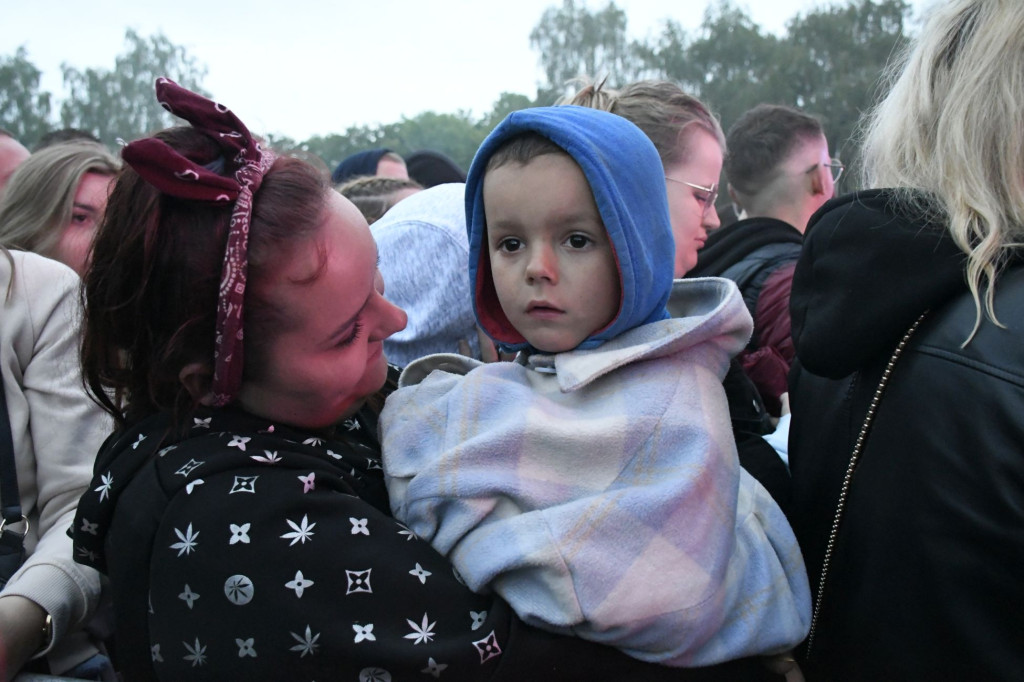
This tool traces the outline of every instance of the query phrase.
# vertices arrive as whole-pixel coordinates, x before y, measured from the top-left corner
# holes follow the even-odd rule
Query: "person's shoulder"
[[[787,256],[797,257],[802,247],[803,235],[793,226],[783,221],[768,217],[754,217],[745,219],[711,233],[705,246],[698,254],[697,264],[686,274],[687,278],[719,276],[744,266],[753,267],[760,262]]]
[[[80,280],[75,272],[59,262],[29,252],[10,250],[10,259],[0,252],[0,293],[3,297],[3,307],[5,318],[3,333],[5,339],[21,338],[17,345],[24,360],[37,353],[40,347],[63,347],[70,354],[73,349],[73,337],[81,319],[81,307],[78,299]]]
[[[15,269],[21,269],[34,276],[59,277],[77,280],[77,276],[71,268],[60,262],[33,252],[11,249],[9,253]]]
[[[926,316],[921,335],[922,351],[944,360],[954,362],[986,378],[986,381],[1007,381],[1024,387],[1024,325],[1019,321],[1024,320],[1024,265],[1016,265],[1001,272],[995,287],[995,304],[999,325],[985,316],[972,334],[978,316],[974,298],[966,288],[960,291],[945,305],[940,306]],[[928,323],[928,317],[934,317],[933,323]]]
[[[32,252],[16,250],[9,250],[10,260],[0,255],[0,274],[6,282],[10,282],[13,274],[15,285],[10,292],[10,296],[37,299],[41,297],[59,299],[76,292],[81,282],[77,274],[69,267],[57,261]]]
[[[892,188],[881,188],[856,191],[838,196],[826,202],[810,217],[804,239],[810,238],[817,224],[836,224],[842,222],[852,223],[858,226],[864,223],[873,223],[877,221],[887,221],[898,218],[913,222],[916,217],[907,213],[916,205],[920,205],[922,197],[910,191],[902,192]]]
[[[716,276],[704,276],[702,277],[678,279],[674,280],[667,306],[667,310],[671,318],[680,318],[709,315],[721,309],[726,309],[734,312],[737,302],[742,306],[742,298],[735,282],[727,278]]]

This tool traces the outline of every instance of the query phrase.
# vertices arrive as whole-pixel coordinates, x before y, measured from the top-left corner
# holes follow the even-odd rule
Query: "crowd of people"
[[[864,119],[858,191],[838,192],[845,164],[831,155],[824,126],[810,111],[763,102],[724,130],[708,105],[667,81],[638,81],[615,88],[583,78],[570,98],[511,113],[488,135],[465,171],[438,151],[364,150],[331,169],[313,159],[277,155],[245,126],[242,115],[161,77],[154,95],[182,124],[130,142],[115,157],[86,131],[56,131],[30,150],[0,130],[0,281],[5,291],[0,347],[0,681],[31,673],[94,680],[875,680],[1016,679],[1024,665],[1024,533],[1024,5],[1014,0],[943,0],[887,72],[885,95]]]

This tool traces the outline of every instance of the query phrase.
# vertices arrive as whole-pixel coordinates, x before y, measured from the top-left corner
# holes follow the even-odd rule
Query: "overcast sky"
[[[0,57],[10,57],[19,46],[27,48],[29,60],[43,72],[42,88],[62,97],[61,63],[80,68],[113,68],[115,56],[126,50],[124,33],[128,27],[147,37],[160,32],[209,69],[203,84],[215,99],[232,108],[254,132],[282,134],[301,141],[315,134],[341,133],[350,126],[393,122],[426,111],[451,114],[462,109],[477,117],[487,112],[503,91],[533,95],[543,78],[538,54],[530,49],[529,34],[547,8],[561,5],[561,0],[364,0],[360,1],[288,0],[172,0],[156,4],[127,0],[0,0]],[[667,17],[692,30],[700,24],[707,0],[614,0],[627,14],[630,37],[649,38]],[[736,0],[766,30],[781,34],[788,18],[825,3],[816,0]],[[605,6],[605,0],[576,0],[594,12]],[[912,0],[916,8],[927,0]]]

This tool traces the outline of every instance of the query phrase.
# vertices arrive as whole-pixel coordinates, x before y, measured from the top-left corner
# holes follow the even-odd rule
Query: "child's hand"
[[[784,676],[787,682],[804,682],[805,679],[799,666],[791,652],[771,656],[767,656],[762,659],[764,665],[773,672]]]

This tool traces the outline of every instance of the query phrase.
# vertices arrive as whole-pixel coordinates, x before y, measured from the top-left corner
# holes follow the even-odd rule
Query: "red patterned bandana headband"
[[[243,307],[247,273],[247,253],[253,198],[275,157],[270,151],[264,151],[242,122],[227,108],[188,90],[165,78],[156,81],[156,97],[163,107],[215,141],[221,147],[227,168],[236,168],[231,177],[221,175],[184,157],[161,140],[148,138],[129,143],[122,151],[122,159],[147,182],[165,194],[184,199],[222,204],[234,203],[220,281],[216,326],[215,363],[212,387],[215,406],[227,405],[235,397],[241,384],[243,364]]]

